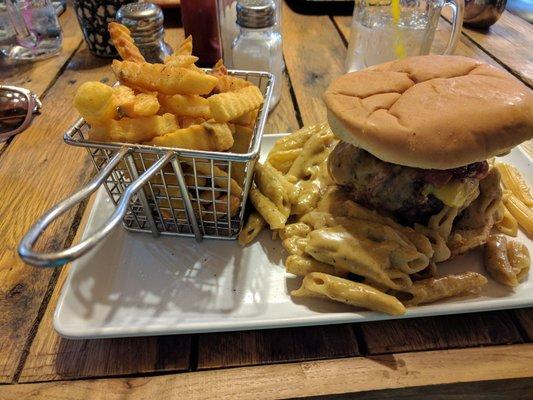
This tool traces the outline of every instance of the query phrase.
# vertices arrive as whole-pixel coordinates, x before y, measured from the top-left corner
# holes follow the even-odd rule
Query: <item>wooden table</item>
[[[0,68],[1,81],[30,88],[42,97],[43,111],[30,128],[0,148],[0,383],[0,399],[57,398],[111,399],[208,398],[287,398],[349,393],[345,398],[370,399],[440,399],[455,395],[459,398],[533,398],[533,309],[524,309],[395,321],[241,332],[97,340],[69,340],[60,338],[52,328],[52,315],[68,269],[37,269],[24,265],[16,253],[17,243],[32,223],[48,208],[77,189],[91,177],[93,170],[84,150],[64,145],[61,134],[78,118],[72,106],[73,94],[80,83],[89,80],[113,81],[108,61],[95,58],[87,52],[72,7],[60,18],[65,34],[62,54],[49,60],[16,68]],[[284,132],[324,120],[326,111],[320,95],[331,80],[342,73],[350,21],[350,15],[328,15],[345,11],[343,6],[318,9],[305,2],[299,11],[284,5],[283,37],[287,75],[283,82],[282,100],[268,120],[267,132]],[[518,17],[507,13],[486,33],[465,29],[456,53],[477,58],[507,70],[530,86],[533,82],[533,27]],[[72,243],[84,222],[87,207],[83,204],[49,229],[40,244],[41,248],[58,249]],[[167,39],[174,45],[183,38],[182,30],[172,22],[178,16],[167,13],[168,30]],[[435,49],[444,47],[451,26],[443,19],[436,36]]]

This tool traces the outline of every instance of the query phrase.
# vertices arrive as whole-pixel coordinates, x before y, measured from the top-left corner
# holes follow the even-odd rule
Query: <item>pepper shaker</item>
[[[141,53],[149,63],[160,63],[168,56],[172,54],[173,50],[164,40],[164,30],[163,25],[164,19],[162,11],[160,7],[152,3],[145,2],[127,4],[121,7],[118,11],[116,17],[117,21],[126,26],[131,32],[133,38]]]

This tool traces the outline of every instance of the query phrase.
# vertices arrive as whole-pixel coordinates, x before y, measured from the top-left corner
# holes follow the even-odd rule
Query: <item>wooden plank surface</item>
[[[522,343],[522,337],[513,322],[508,312],[502,311],[493,312],[456,315],[388,321],[362,323],[358,325],[368,354],[377,354],[414,351],[459,348],[487,345]]]
[[[465,26],[463,28],[463,34],[479,47],[489,54],[507,69],[531,87],[533,86],[533,29],[532,25],[523,19],[506,11],[505,10],[499,20],[487,30],[472,29]],[[449,10],[444,10],[443,14],[449,19],[450,15]]]
[[[257,331],[247,331],[207,334],[200,335],[198,343],[198,369],[204,369],[285,362],[305,361],[330,358],[352,357],[359,354],[357,344],[354,333],[349,325],[333,325],[331,326],[319,326],[285,329],[276,329]]]
[[[28,267],[18,257],[15,250],[22,236],[43,212],[81,186],[93,172],[84,149],[67,146],[63,143],[62,134],[78,117],[71,104],[78,79],[99,79],[111,76],[107,61],[95,60],[83,46],[76,54],[43,101],[42,113],[31,127],[22,134],[15,137],[0,158],[0,229],[0,275],[0,326],[0,382],[9,381],[13,378],[29,334],[37,317],[40,306],[46,293],[53,270]],[[61,248],[68,235],[76,209],[62,217],[60,222],[51,226],[40,241],[40,248],[55,249]]]
[[[270,134],[292,132],[296,130],[300,127],[296,116],[296,112],[290,91],[291,90],[289,80],[286,73],[282,78],[282,87],[280,100],[278,104],[269,115],[266,124],[264,134]]]
[[[533,341],[533,308],[514,310],[514,313],[521,327],[525,337],[529,341]]]
[[[33,91],[38,95],[42,95],[45,91],[57,78],[61,72],[62,68],[80,45],[82,41],[82,35],[73,7],[67,7],[66,11],[60,16],[60,22],[63,33],[63,39],[62,50],[58,55],[48,59],[31,63],[19,63],[7,66],[2,64],[2,60],[0,58],[0,83],[22,86]]]
[[[346,49],[331,19],[326,15],[304,15],[296,12],[284,2],[283,13],[283,28],[284,54],[287,68],[293,87],[303,124],[308,125],[324,121],[326,117],[326,110],[321,96],[331,80],[343,73],[343,67]]]
[[[501,379],[533,378],[533,344],[520,345],[410,353],[329,360],[205,371],[149,377],[91,380],[64,381],[0,386],[0,397],[4,400],[20,400],[41,398],[80,399],[93,399],[104,398],[108,400],[129,399],[164,399],[178,396],[185,399],[203,399],[228,398],[236,400],[243,399],[272,399],[327,395],[342,393],[359,393],[368,391],[467,382],[474,382]]]
[[[396,389],[390,389],[333,396],[335,400],[430,400],[448,400],[452,399],[471,400],[498,400],[521,399],[524,397],[524,393],[530,393],[533,389],[533,380],[528,378],[520,379],[505,379],[493,381],[486,381],[439,385],[432,385],[406,388]],[[319,397],[322,399],[331,399],[331,396]],[[315,396],[314,399],[319,400]]]

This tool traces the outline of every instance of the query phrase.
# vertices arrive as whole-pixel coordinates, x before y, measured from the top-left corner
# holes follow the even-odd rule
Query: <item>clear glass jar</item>
[[[284,65],[282,45],[282,38],[274,22],[267,19],[265,23],[252,23],[247,26],[243,22],[239,22],[239,17],[238,22],[240,26],[239,34],[235,39],[232,46],[232,60],[233,68],[237,69],[257,71],[266,71],[272,73],[275,78],[272,96],[270,104],[270,110],[279,102],[281,93],[281,86],[283,77]],[[267,24],[271,26],[261,27],[249,27],[252,26],[259,26]],[[265,21],[264,17],[261,22]]]
[[[47,58],[57,54],[61,50],[62,40],[62,31],[54,8],[50,0],[1,0],[0,5],[0,52],[10,60],[33,60]]]
[[[217,0],[217,8],[219,29],[222,57],[227,68],[233,68],[232,62],[232,46],[233,42],[239,33],[239,27],[236,22],[237,18],[237,4],[245,2],[242,0]],[[281,35],[281,0],[270,0],[275,6],[275,28]]]

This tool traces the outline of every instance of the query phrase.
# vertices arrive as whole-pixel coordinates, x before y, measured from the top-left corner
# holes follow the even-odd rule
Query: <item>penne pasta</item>
[[[495,166],[501,174],[501,179],[505,187],[510,190],[519,200],[529,207],[533,207],[533,197],[529,188],[525,181],[516,168],[510,165],[503,163],[497,162]]]
[[[513,216],[528,235],[533,235],[533,213],[532,209],[528,207],[520,200],[513,194],[505,194],[503,198],[504,203],[506,207]]]
[[[270,152],[267,161],[275,168],[285,174],[288,172],[294,161],[300,154],[303,150],[300,148],[294,149],[282,150],[274,152]]]
[[[327,298],[331,300],[355,306],[386,313],[392,315],[401,315],[405,313],[405,308],[399,300],[370,286],[327,274],[318,272],[312,272],[305,276],[300,288],[291,292],[291,295],[295,297],[312,297]]]
[[[250,199],[254,207],[265,220],[269,225],[271,229],[280,229],[284,227],[287,220],[287,216],[283,215],[278,209],[275,204],[271,201],[265,196],[256,188],[252,188],[250,191]]]
[[[275,204],[280,213],[287,217],[290,215],[291,209],[291,199],[294,195],[294,187],[280,174],[272,167],[267,164],[256,163],[254,181],[262,194],[266,196],[269,200]]]
[[[252,212],[249,217],[245,225],[239,234],[238,237],[239,244],[243,245],[243,246],[253,241],[265,226],[266,222],[264,218],[257,212]]]
[[[324,273],[335,276],[342,277],[347,277],[349,273],[348,271],[338,269],[328,264],[323,263],[316,260],[306,255],[302,255],[292,254],[287,258],[285,263],[287,271],[288,272],[298,276],[304,276],[312,272],[319,272]]]
[[[451,206],[446,203],[434,213],[424,225],[404,226],[378,209],[372,210],[351,200],[350,187],[343,189],[334,184],[329,175],[327,161],[336,141],[327,124],[319,124],[295,132],[277,141],[270,152],[265,163],[256,165],[254,183],[249,197],[257,212],[250,217],[240,240],[242,244],[249,243],[265,224],[269,224],[274,239],[280,238],[288,255],[285,262],[287,272],[304,278],[300,288],[291,292],[293,297],[318,297],[395,315],[404,314],[406,305],[424,304],[455,296],[479,293],[488,280],[482,274],[470,272],[436,278],[437,264],[485,243],[493,225],[509,235],[516,235],[519,223],[526,232],[531,232],[531,209],[520,199],[526,199],[525,185],[514,168],[503,167],[501,175],[507,174],[515,190],[519,189],[523,196],[519,197],[509,190],[502,201],[500,169],[492,168],[478,181],[473,179],[457,190],[448,189]],[[489,243],[486,250],[487,270],[494,278],[507,285],[514,286],[528,273],[530,260],[525,246],[517,242],[505,242],[502,253],[501,246],[495,250]]]

